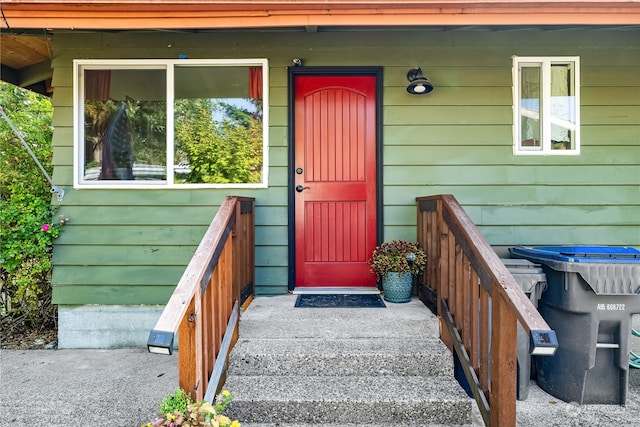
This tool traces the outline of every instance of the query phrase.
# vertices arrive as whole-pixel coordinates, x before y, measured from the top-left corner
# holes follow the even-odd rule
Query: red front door
[[[295,81],[295,139],[294,150],[295,238],[295,286],[308,287],[339,286],[376,286],[375,276],[369,271],[368,259],[376,244],[376,78],[372,76],[296,76]]]

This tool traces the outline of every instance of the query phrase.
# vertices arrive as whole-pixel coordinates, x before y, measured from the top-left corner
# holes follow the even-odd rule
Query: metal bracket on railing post
[[[62,189],[52,184],[51,193],[55,193],[57,197],[57,201],[62,203],[65,193],[66,192]]]
[[[553,356],[559,345],[555,331],[551,330],[530,330],[530,354],[540,356]]]
[[[8,124],[16,136],[18,137],[22,144],[31,156],[46,178],[51,186],[51,193],[55,193],[59,202],[63,200],[65,192],[64,190],[56,186],[53,181],[31,149],[18,130],[11,121],[5,112],[2,106],[0,106],[0,114],[5,120]]]
[[[239,302],[235,301],[222,341],[220,347],[219,352],[215,360],[214,368],[209,380],[208,388],[205,393],[204,400],[212,404],[214,403],[217,390],[221,383],[223,374],[226,372],[228,359],[232,348],[232,342],[238,325],[240,313]]]

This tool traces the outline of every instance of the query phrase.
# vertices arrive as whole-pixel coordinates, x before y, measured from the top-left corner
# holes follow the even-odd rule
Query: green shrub
[[[0,118],[0,312],[0,327],[3,332],[22,332],[27,330],[50,328],[55,324],[55,308],[51,304],[51,287],[50,283],[52,244],[66,220],[63,216],[52,224],[54,210],[51,204],[51,195],[49,183],[4,118]],[[0,81],[0,105],[47,171],[51,173],[52,108],[50,99]]]
[[[185,413],[189,405],[191,405],[193,402],[190,395],[182,389],[178,388],[174,394],[165,396],[162,400],[160,404],[160,410],[161,414],[172,414],[178,412]]]

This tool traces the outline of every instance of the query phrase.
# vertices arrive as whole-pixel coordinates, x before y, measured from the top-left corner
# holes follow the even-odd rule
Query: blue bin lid
[[[530,259],[543,260],[550,260],[575,263],[625,263],[640,264],[640,251],[634,248],[630,247],[598,246],[543,246],[527,247],[520,246],[508,249],[513,255]]]
[[[527,247],[518,246],[509,249],[512,255],[537,262],[552,270],[579,274],[597,295],[633,295],[640,298],[640,251],[629,247],[591,246],[549,246]]]

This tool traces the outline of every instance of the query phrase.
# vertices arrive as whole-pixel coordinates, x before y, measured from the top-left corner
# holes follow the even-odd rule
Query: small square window
[[[576,155],[580,154],[579,73],[579,57],[517,57],[513,56],[514,110],[514,155]]]

